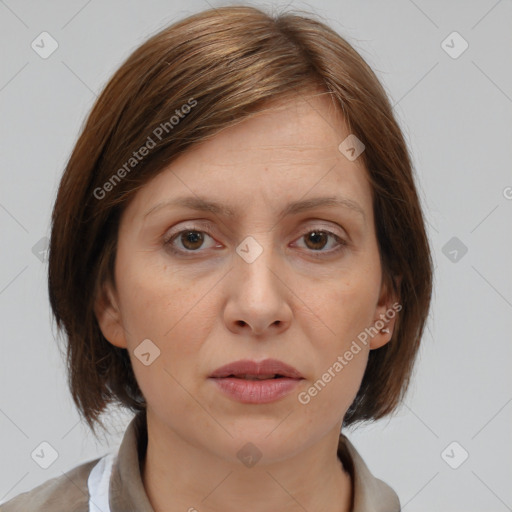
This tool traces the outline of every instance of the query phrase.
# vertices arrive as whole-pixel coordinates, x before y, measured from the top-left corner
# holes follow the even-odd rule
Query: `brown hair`
[[[134,375],[128,353],[106,341],[100,329],[92,306],[106,281],[115,285],[114,270],[118,227],[121,213],[140,188],[184,151],[265,107],[271,101],[319,88],[331,97],[352,133],[366,145],[361,155],[371,184],[376,231],[385,282],[394,290],[402,306],[390,343],[371,351],[361,387],[344,420],[344,425],[379,418],[393,411],[406,391],[430,306],[432,283],[432,261],[408,150],[386,94],[372,70],[350,44],[322,22],[305,15],[288,12],[273,16],[251,6],[233,6],[203,11],[162,30],[134,51],[116,72],[95,103],[66,166],[53,209],[48,282],[50,303],[59,329],[66,331],[68,377],[72,398],[93,432],[107,404],[116,402],[135,412],[147,407]],[[149,136],[154,144],[144,158],[134,160],[134,153],[149,142]],[[170,120],[181,112],[178,124]],[[197,105],[185,110],[183,105]]]

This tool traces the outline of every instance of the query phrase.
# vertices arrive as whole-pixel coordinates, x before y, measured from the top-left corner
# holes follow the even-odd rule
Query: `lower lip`
[[[225,378],[214,378],[212,379],[222,392],[233,399],[242,403],[255,404],[269,403],[277,400],[291,393],[297,386],[301,379],[285,378],[258,380],[249,380],[231,377]]]

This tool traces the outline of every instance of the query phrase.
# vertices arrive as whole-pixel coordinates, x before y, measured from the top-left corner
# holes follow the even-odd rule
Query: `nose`
[[[261,337],[274,336],[286,330],[290,325],[292,314],[290,299],[293,294],[290,290],[290,285],[286,283],[283,270],[283,265],[273,253],[271,248],[267,245],[256,259],[252,263],[235,253],[233,263],[233,269],[229,272],[228,291],[228,299],[225,306],[224,315],[226,325],[233,333],[251,335]]]

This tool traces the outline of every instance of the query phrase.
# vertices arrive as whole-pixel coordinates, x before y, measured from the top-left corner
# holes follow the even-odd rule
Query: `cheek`
[[[172,396],[179,397],[181,388],[173,378],[185,384],[190,378],[190,370],[196,366],[205,342],[219,313],[209,305],[213,295],[212,287],[213,283],[187,278],[164,267],[133,262],[120,268],[123,277],[121,290],[123,319],[131,359],[136,378],[145,396],[154,396],[163,390],[167,398],[170,388],[178,394]],[[137,350],[142,341],[147,339],[151,340],[159,350],[158,358],[149,366],[144,366],[136,357]]]
[[[118,263],[119,275],[119,288],[122,301],[121,306],[123,321],[132,344],[142,339],[148,338],[162,341],[168,338],[193,308],[200,298],[200,292],[180,277],[179,273],[173,273],[164,265],[154,265],[143,260],[120,258]]]
[[[308,332],[311,339],[326,347],[332,347],[325,352],[332,357],[332,349],[340,351],[355,338],[360,332],[373,323],[378,296],[380,278],[372,276],[369,272],[360,272],[345,276],[339,276],[323,283],[321,287],[313,287],[307,284],[298,295],[306,297],[305,303],[301,308],[303,329]]]
[[[317,396],[317,413],[336,417],[346,411],[353,401],[359,389],[367,364],[369,352],[369,345],[364,343],[358,338],[373,322],[380,289],[380,266],[374,261],[372,265],[362,266],[358,270],[340,278],[338,286],[330,285],[322,301],[323,307],[318,310],[334,333],[327,338],[331,341],[319,350],[323,355],[315,388],[321,389]]]
[[[203,304],[200,291],[184,283],[179,276],[161,268],[134,264],[131,268],[124,266],[124,276],[120,290],[122,302],[123,323],[125,327],[131,361],[136,379],[143,394],[149,402],[163,411],[171,403],[187,414],[189,407],[193,413],[193,404],[182,386],[188,389],[191,369],[195,368],[202,341],[207,334]],[[154,353],[159,355],[147,366],[139,358],[141,341],[150,339],[156,347],[149,345],[150,359]]]
[[[309,383],[309,387],[304,389],[297,398],[307,423],[312,426],[317,425],[320,417],[323,425],[332,425],[341,421],[357,395],[367,363],[368,349],[362,349],[356,354],[352,354],[350,362],[343,358],[343,352],[335,354],[327,364],[321,368],[313,381]],[[342,363],[337,359],[340,355]]]
[[[353,401],[358,391],[367,365],[369,346],[361,342],[357,337],[373,323],[379,288],[380,276],[367,269],[349,273],[324,283],[322,287],[323,291],[319,293],[317,287],[308,287],[309,291],[307,304],[313,315],[305,309],[301,324],[311,344],[315,371],[304,396],[305,401],[310,400],[304,412],[313,421],[315,414],[336,421],[340,419]],[[313,295],[310,290],[316,290]]]

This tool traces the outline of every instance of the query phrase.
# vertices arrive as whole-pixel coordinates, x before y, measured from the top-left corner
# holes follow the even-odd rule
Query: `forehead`
[[[310,95],[288,99],[271,104],[263,110],[231,127],[225,128],[208,140],[193,146],[143,187],[137,194],[127,210],[127,215],[138,219],[159,204],[184,195],[203,197],[222,204],[234,212],[247,212],[250,205],[272,211],[281,211],[282,204],[321,195],[339,195],[360,204],[363,210],[371,209],[371,195],[366,170],[360,158],[350,162],[339,150],[338,146],[349,134],[343,118],[326,96]]]

